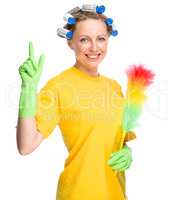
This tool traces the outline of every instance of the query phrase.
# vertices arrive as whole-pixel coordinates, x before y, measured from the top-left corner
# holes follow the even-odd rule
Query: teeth
[[[93,59],[98,57],[98,55],[86,55],[90,58],[94,58]]]

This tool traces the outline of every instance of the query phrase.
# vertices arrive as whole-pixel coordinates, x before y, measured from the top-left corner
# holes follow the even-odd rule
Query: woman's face
[[[86,19],[88,20],[81,21],[76,24],[76,27],[72,40],[68,41],[69,46],[74,50],[76,58],[76,64],[80,66],[85,67],[89,70],[95,70],[96,72],[99,63],[103,60],[105,56],[107,51],[108,41],[109,37],[106,25],[103,21],[95,19]]]

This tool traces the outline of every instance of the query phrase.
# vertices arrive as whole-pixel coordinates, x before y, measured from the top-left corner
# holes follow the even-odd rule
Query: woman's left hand
[[[129,146],[124,146],[122,149],[117,152],[111,154],[110,159],[108,161],[108,165],[110,165],[113,170],[116,170],[123,171],[129,168],[132,162],[132,155],[131,148],[127,147]]]

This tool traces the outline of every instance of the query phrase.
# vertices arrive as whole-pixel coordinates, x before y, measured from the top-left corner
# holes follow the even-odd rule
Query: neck
[[[83,65],[77,62],[76,62],[74,66],[78,68],[80,70],[86,73],[91,76],[99,76],[98,69],[97,71],[97,67],[95,68],[93,68],[91,69],[86,66]]]

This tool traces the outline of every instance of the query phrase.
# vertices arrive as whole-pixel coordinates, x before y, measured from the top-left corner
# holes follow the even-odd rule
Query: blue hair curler
[[[107,18],[105,21],[105,23],[109,26],[111,26],[113,23],[113,19],[111,18]]]
[[[111,35],[115,37],[116,36],[118,35],[118,31],[116,30],[112,30],[111,33]]]
[[[97,12],[95,13],[101,14],[105,12],[105,6],[104,5],[98,6],[95,4],[83,4],[81,9],[82,11],[93,12]]]
[[[70,31],[64,28],[58,28],[57,31],[57,35],[61,37],[65,38],[69,40],[72,39],[73,35],[73,31]]]
[[[112,26],[112,28],[111,35],[115,37],[116,36],[118,35],[118,32],[115,27],[113,23]]]
[[[76,20],[70,13],[66,13],[63,18],[68,24],[72,25],[76,24]]]
[[[96,8],[96,12],[99,14],[101,14],[105,12],[105,6],[101,5],[102,6],[97,6]]]

